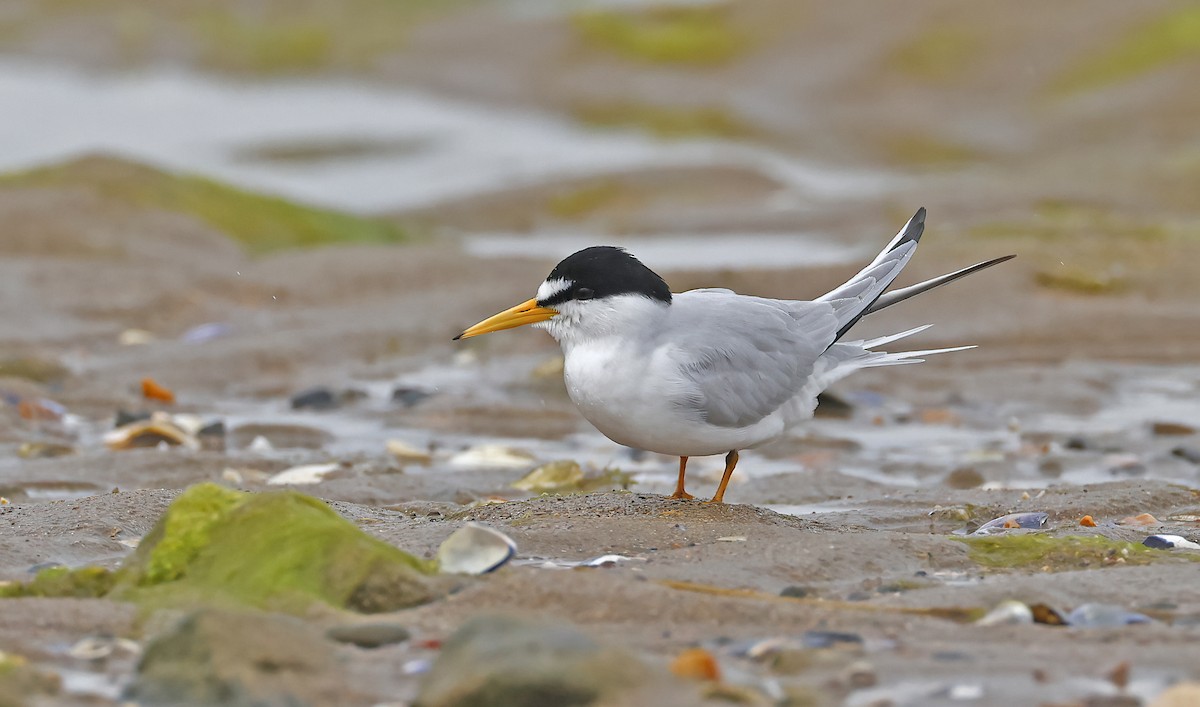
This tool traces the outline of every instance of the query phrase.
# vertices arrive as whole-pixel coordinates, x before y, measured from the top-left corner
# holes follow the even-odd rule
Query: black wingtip
[[[926,215],[926,211],[925,207],[920,207],[906,225],[903,236],[896,243],[891,250],[898,248],[908,242],[919,242],[924,230]]]

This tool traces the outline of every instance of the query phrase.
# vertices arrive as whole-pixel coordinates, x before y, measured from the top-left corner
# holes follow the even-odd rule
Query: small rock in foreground
[[[371,622],[335,626],[327,630],[326,636],[332,640],[342,643],[352,644],[362,648],[374,648],[402,642],[408,640],[411,635],[408,629],[399,624],[384,622]]]
[[[215,704],[239,707],[296,707],[313,704],[333,704],[347,697],[350,687],[344,684],[331,646],[318,631],[300,620],[278,615],[208,609],[190,615],[150,643],[139,665],[137,678],[124,697],[146,705]]]
[[[444,644],[441,654],[423,683],[415,704],[421,707],[505,707],[513,705],[585,705],[644,682],[647,676],[645,667],[632,656],[619,649],[604,647],[572,626],[562,623],[502,616],[484,616],[469,620]]]

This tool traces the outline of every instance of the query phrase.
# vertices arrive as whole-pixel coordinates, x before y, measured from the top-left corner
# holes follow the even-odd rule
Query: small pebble
[[[810,648],[861,647],[863,643],[862,637],[857,634],[844,632],[824,631],[805,631],[802,637],[803,646]]]
[[[684,651],[671,662],[670,671],[677,676],[692,679],[708,681],[720,681],[720,669],[716,659],[710,652],[702,648],[693,648]]]
[[[332,627],[325,633],[329,638],[340,643],[352,644],[362,648],[374,648],[402,642],[408,640],[411,635],[410,631],[403,626],[395,623],[374,622],[368,623],[350,624]]]
[[[1154,435],[1161,436],[1185,436],[1195,434],[1197,430],[1194,428],[1185,424],[1172,422],[1154,422],[1151,428]]]
[[[968,467],[963,467],[953,471],[945,478],[944,483],[949,488],[962,490],[976,488],[984,484],[986,480],[982,474],[974,468]]]
[[[292,397],[290,402],[292,409],[299,410],[303,409],[316,410],[330,410],[338,407],[340,402],[335,394],[329,388],[319,387],[300,392]]]
[[[142,379],[141,384],[142,394],[144,398],[170,404],[175,403],[175,396],[173,391],[159,384],[151,378],[147,377]]]
[[[393,389],[391,396],[392,401],[403,405],[407,408],[412,408],[426,399],[433,396],[433,393],[419,388],[406,386],[398,386]]]
[[[1171,454],[1191,463],[1200,465],[1200,449],[1187,446],[1180,446],[1171,450]]]
[[[815,596],[816,592],[812,588],[798,585],[792,585],[784,588],[780,593],[781,597],[804,598]]]

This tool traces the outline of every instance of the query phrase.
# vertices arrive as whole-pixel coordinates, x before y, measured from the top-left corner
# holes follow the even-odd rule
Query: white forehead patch
[[[568,289],[573,285],[573,281],[561,278],[547,279],[539,286],[536,297],[537,301],[545,301],[562,292]]]

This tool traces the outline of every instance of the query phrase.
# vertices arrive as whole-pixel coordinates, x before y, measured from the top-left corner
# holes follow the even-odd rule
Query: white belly
[[[676,456],[702,456],[720,454],[752,447],[774,439],[784,432],[784,425],[780,417],[773,415],[748,428],[718,427],[690,416],[669,401],[670,371],[653,358],[639,357],[615,345],[601,342],[573,347],[565,353],[564,378],[569,395],[585,418],[607,437],[620,444],[639,449]]]

